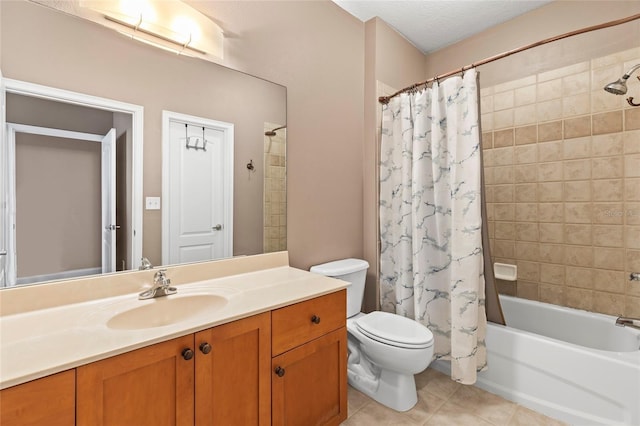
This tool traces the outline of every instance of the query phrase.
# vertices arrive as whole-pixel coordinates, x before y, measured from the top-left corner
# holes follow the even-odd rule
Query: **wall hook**
[[[248,164],[247,162],[246,168],[251,171],[254,171],[255,167],[253,163],[253,162],[252,158]]]

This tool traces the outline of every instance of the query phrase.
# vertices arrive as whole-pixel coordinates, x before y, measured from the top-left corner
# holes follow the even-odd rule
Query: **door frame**
[[[128,230],[131,241],[129,263],[132,269],[138,269],[142,258],[143,232],[143,191],[143,127],[144,107],[111,99],[71,91],[3,77],[4,92],[82,106],[86,107],[127,114],[131,116],[132,122],[132,183],[130,188],[132,196],[132,227]],[[6,135],[3,133],[3,141],[6,141]]]
[[[223,139],[224,147],[223,162],[230,167],[225,167],[223,174],[224,178],[224,205],[223,232],[225,243],[225,254],[229,257],[233,257],[233,203],[234,193],[233,189],[234,181],[234,124],[170,111],[162,110],[162,198],[161,202],[162,228],[162,265],[169,264],[170,237],[169,232],[170,213],[169,174],[170,125],[171,121],[222,131],[224,135]]]

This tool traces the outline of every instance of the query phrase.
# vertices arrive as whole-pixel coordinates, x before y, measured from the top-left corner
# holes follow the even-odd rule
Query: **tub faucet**
[[[142,292],[139,295],[139,299],[143,300],[165,296],[177,293],[177,288],[169,286],[171,282],[167,277],[165,273],[166,272],[165,268],[157,271],[154,275],[152,288]]]
[[[638,329],[640,330],[640,318],[618,317],[615,324],[618,326],[629,327],[633,328]]]

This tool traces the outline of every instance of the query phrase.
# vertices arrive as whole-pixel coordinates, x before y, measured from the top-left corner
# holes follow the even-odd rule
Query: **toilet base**
[[[417,393],[414,376],[413,375],[396,373],[388,370],[381,369],[377,380],[378,384],[377,387],[371,385],[371,381],[367,379],[363,380],[352,370],[348,370],[348,382],[351,386],[380,403],[392,409],[402,412],[407,411],[414,407],[417,402]]]

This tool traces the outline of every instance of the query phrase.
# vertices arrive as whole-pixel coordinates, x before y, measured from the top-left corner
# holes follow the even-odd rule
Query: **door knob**
[[[212,227],[212,230],[219,231],[223,229],[223,225],[221,224],[217,224],[216,226]]]

